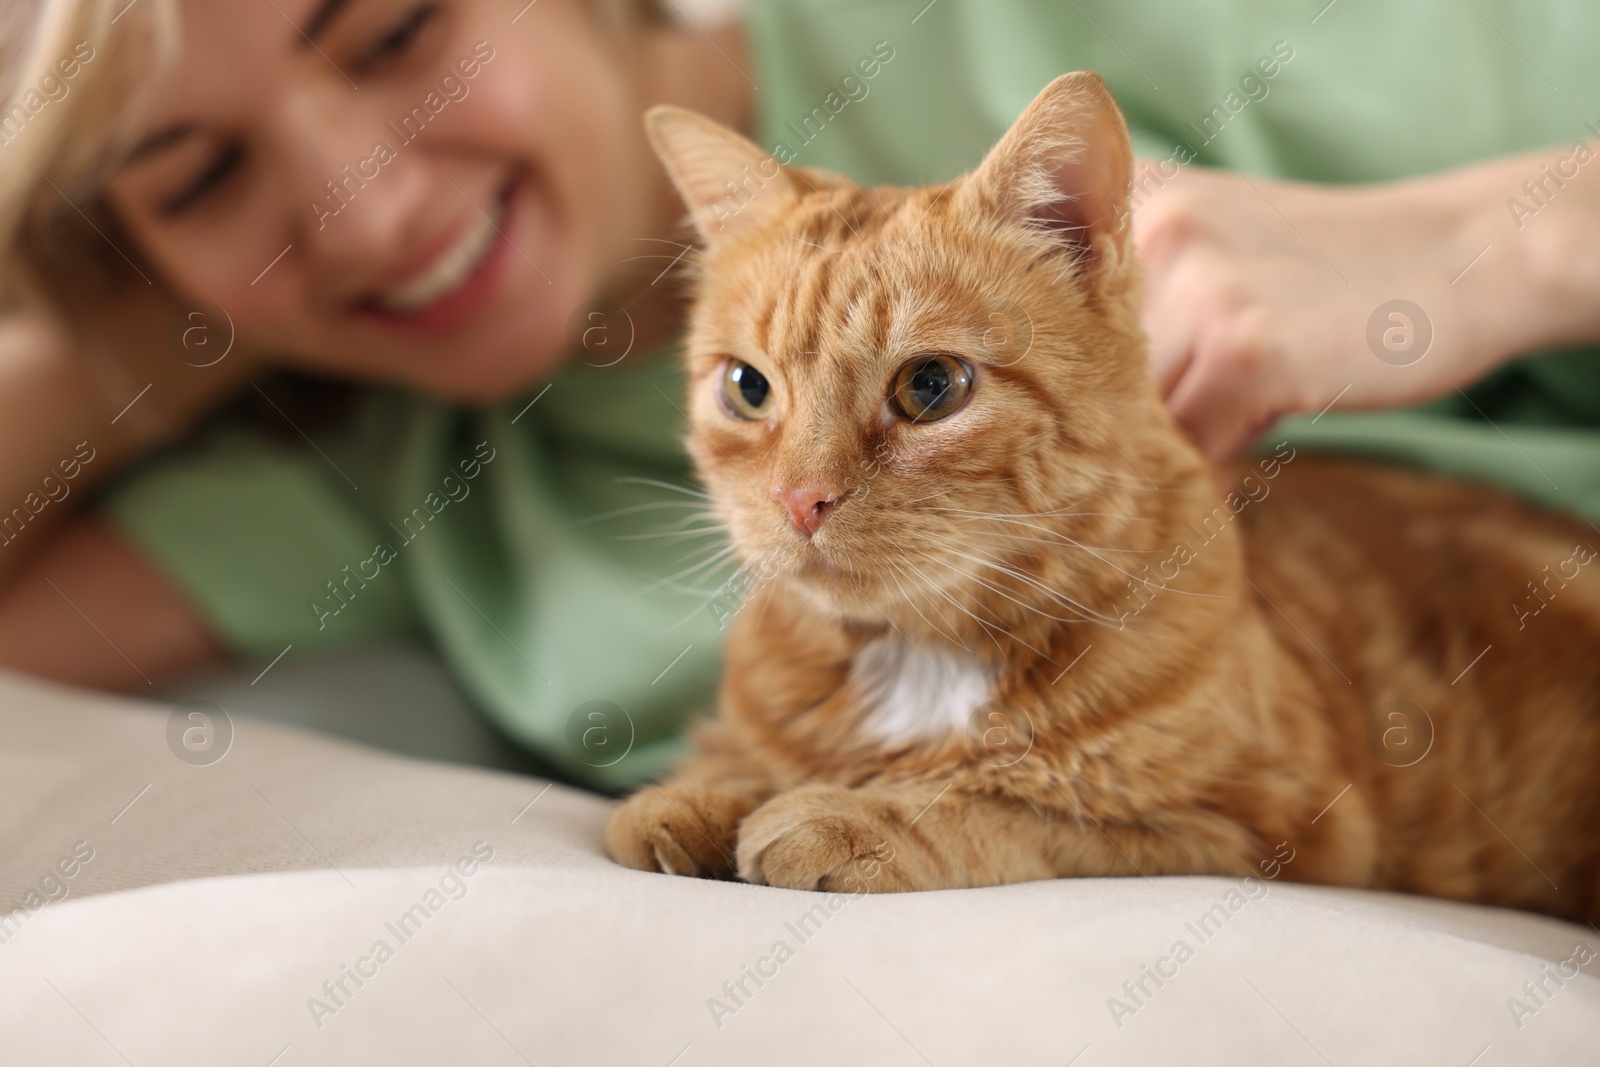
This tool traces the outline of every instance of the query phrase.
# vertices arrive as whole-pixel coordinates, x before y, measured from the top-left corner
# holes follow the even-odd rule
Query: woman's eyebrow
[[[145,137],[123,158],[123,164],[129,163],[163,150],[200,132],[198,126],[191,123],[184,123],[161,130]],[[351,0],[322,0],[312,13],[304,29],[296,29],[301,39],[297,46],[302,49],[315,47],[316,38],[326,31],[349,4]]]
[[[349,4],[350,0],[322,0],[300,32],[302,39],[301,48],[314,47],[317,39]]]

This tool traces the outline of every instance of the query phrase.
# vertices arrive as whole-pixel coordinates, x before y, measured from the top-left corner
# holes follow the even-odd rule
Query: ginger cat
[[[860,189],[838,176],[782,166],[741,136],[683,109],[654,109],[647,128],[704,241],[688,341],[690,446],[714,508],[757,583],[729,634],[719,714],[696,731],[697,752],[671,778],[624,801],[607,828],[611,855],[635,868],[829,891],[927,890],[1069,876],[1281,873],[1294,880],[1435,894],[1597,920],[1597,843],[1600,839],[1600,578],[1583,574],[1600,534],[1478,487],[1276,450],[1230,489],[1175,429],[1147,372],[1127,208],[1133,159],[1123,119],[1097,76],[1076,72],[1048,85],[975,171],[943,187]]]

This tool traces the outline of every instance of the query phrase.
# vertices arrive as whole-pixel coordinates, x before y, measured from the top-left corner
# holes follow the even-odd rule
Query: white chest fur
[[[965,730],[974,712],[993,696],[994,674],[972,657],[946,649],[915,646],[897,635],[877,638],[863,647],[853,662],[850,678],[868,710],[862,729],[873,738],[889,745],[938,737]]]

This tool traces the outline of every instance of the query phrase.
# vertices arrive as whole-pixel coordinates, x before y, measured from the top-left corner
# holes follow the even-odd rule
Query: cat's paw
[[[749,882],[786,888],[850,893],[907,891],[939,887],[938,872],[910,852],[894,811],[882,801],[843,787],[826,784],[811,784],[777,795],[750,814],[739,827],[737,849],[739,876]]]
[[[606,830],[606,845],[612,857],[623,865],[647,871],[688,876],[727,879],[735,875],[734,840],[739,821],[749,809],[749,803],[741,797],[690,782],[670,782],[660,786],[650,786],[628,798],[613,813]]]

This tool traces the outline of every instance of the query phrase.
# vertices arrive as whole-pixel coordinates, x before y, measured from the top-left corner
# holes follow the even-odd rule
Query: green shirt
[[[682,377],[670,351],[599,367],[577,362],[523,397],[484,411],[388,391],[372,391],[348,425],[301,447],[228,424],[127,474],[106,497],[111,520],[183,589],[235,651],[264,658],[410,635],[431,637],[486,714],[518,741],[579,780],[616,788],[659,776],[682,751],[681,724],[712,701],[724,623],[736,597],[726,562],[700,566],[720,545],[698,531],[692,479],[683,451]],[[1198,162],[1267,175],[1343,183],[1415,175],[1536,147],[1600,138],[1600,71],[1590,52],[1600,36],[1600,6],[1585,2],[1335,0],[1328,8],[1244,0],[785,0],[754,0],[747,13],[762,142],[781,159],[843,171],[860,183],[942,181],[971,168],[1045,83],[1068,69],[1099,70],[1127,113],[1140,154],[1162,160],[1185,146]],[[1273,432],[1306,447],[1343,451],[1490,480],[1538,501],[1600,519],[1600,370],[1589,351],[1541,356],[1500,371],[1469,394],[1415,410],[1288,420]]]
[[[630,355],[612,367],[573,362],[533,394],[488,410],[469,410],[396,392],[376,391],[365,397],[354,419],[335,433],[311,432],[314,448],[224,425],[182,453],[156,458],[123,480],[107,499],[112,520],[187,592],[234,650],[264,659],[420,634],[431,637],[474,700],[507,734],[568,775],[604,787],[618,787],[661,775],[680,754],[685,716],[709,708],[720,668],[719,641],[736,593],[710,596],[732,567],[693,568],[721,544],[696,532],[703,501],[672,486],[694,489],[681,441],[683,376],[674,352]]]

